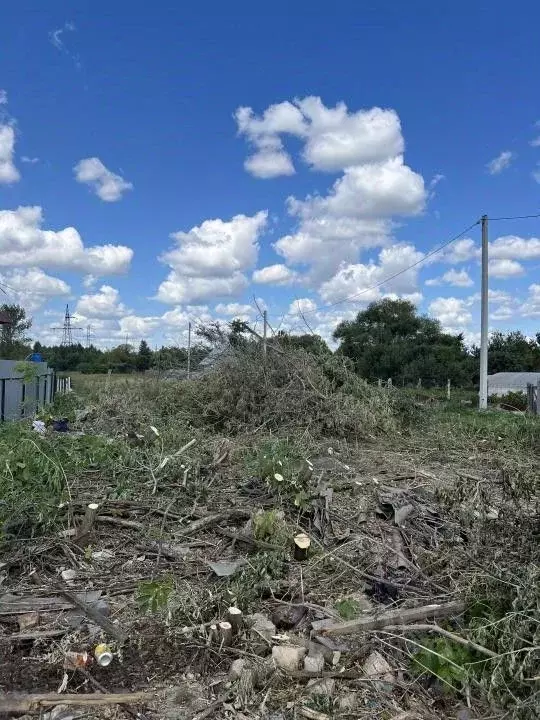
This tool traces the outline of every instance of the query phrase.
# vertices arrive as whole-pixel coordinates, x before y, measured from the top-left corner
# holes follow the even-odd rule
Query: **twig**
[[[0,643],[13,642],[22,642],[32,640],[46,639],[60,637],[66,634],[68,631],[66,628],[61,630],[48,630],[32,632],[25,632],[15,633],[4,636],[0,636]]]
[[[237,509],[229,511],[206,516],[194,521],[187,526],[174,534],[177,535],[184,535],[196,533],[212,525],[225,521],[233,520],[248,519],[251,515],[248,511]]]
[[[114,517],[103,515],[99,515],[96,519],[97,522],[111,524],[116,525],[127,528],[139,530],[142,530],[146,527],[141,523],[136,521],[121,519],[123,518]]]
[[[492,658],[498,657],[497,653],[468,639],[442,628],[436,624],[429,624],[394,625],[385,626],[385,630],[393,631],[412,632],[416,631],[435,632],[448,638],[460,644],[473,649],[480,653]]]
[[[53,707],[59,704],[73,706],[100,706],[116,704],[130,704],[147,701],[151,696],[144,692],[135,692],[133,693],[116,693],[66,694],[48,693],[38,694],[0,693],[0,707],[3,712],[29,712],[48,707]]]
[[[377,617],[360,618],[323,629],[320,634],[327,635],[334,635],[347,634],[377,630],[394,624],[407,625],[420,620],[442,618],[460,614],[465,610],[465,603],[461,601],[453,601],[445,604],[433,604],[416,608],[386,612]]]

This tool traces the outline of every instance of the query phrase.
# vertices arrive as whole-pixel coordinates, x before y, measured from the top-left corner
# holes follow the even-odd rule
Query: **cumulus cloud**
[[[415,293],[417,286],[417,277],[418,267],[410,267],[423,259],[423,254],[410,245],[396,245],[392,247],[382,249],[379,254],[379,263],[361,264],[344,264],[331,279],[322,283],[319,292],[322,299],[329,303],[337,302],[349,297],[355,296],[362,305],[380,299],[383,293],[394,293],[401,296]]]
[[[7,91],[3,89],[0,89],[0,106],[3,105],[7,105],[8,103],[8,98]]]
[[[120,317],[128,312],[124,304],[120,300],[120,295],[118,290],[108,285],[103,285],[96,294],[84,294],[80,297],[76,307],[75,313],[86,318],[107,318]]]
[[[439,320],[446,331],[453,333],[461,331],[462,327],[472,323],[472,315],[469,309],[467,301],[453,297],[446,298],[440,297],[431,302],[428,309],[430,314]]]
[[[403,158],[404,144],[399,117],[394,110],[377,108],[351,110],[342,102],[333,107],[326,107],[320,97],[311,97],[271,105],[259,116],[249,107],[239,108],[236,113],[238,129],[257,148],[257,152],[247,162],[264,153],[286,153],[283,140],[291,135],[302,143],[301,158],[312,170],[341,173],[325,194],[309,195],[302,200],[291,196],[287,201],[288,212],[298,222],[294,231],[278,239],[273,247],[288,265],[308,266],[303,278],[308,284],[317,285],[329,279],[346,263],[356,264],[362,250],[389,244],[394,225],[393,217],[417,215],[423,211],[428,196],[422,176],[406,165]],[[292,161],[287,154],[282,174],[292,172]],[[433,181],[435,185],[442,177],[437,176]],[[256,278],[264,278],[266,274],[262,273]],[[293,279],[288,275],[284,283]]]
[[[9,294],[9,301],[14,301],[24,306],[27,311],[32,312],[38,309],[51,298],[66,296],[71,292],[70,286],[64,281],[59,278],[48,275],[40,268],[30,268],[26,270],[16,269],[6,273],[0,274],[0,285],[5,286]]]
[[[315,277],[328,277],[344,262],[355,262],[361,249],[383,245],[389,242],[392,226],[391,215],[415,215],[420,213],[424,206],[426,195],[423,178],[404,164],[403,159],[400,155],[382,162],[348,168],[334,184],[327,196],[308,197],[301,202],[293,198],[289,199],[289,212],[300,220],[298,232],[280,238],[274,245],[276,251],[290,263],[303,263],[312,265]]]
[[[297,281],[298,274],[283,264],[275,264],[273,265],[267,266],[254,271],[252,277],[252,282],[260,284],[289,285]]]
[[[522,315],[529,317],[540,317],[540,284],[534,283],[529,286],[529,296],[519,309]]]
[[[172,304],[203,301],[208,299],[238,295],[248,286],[248,280],[244,273],[254,267],[257,261],[259,246],[259,239],[266,225],[267,219],[267,211],[261,211],[252,216],[236,215],[229,221],[218,219],[208,220],[186,232],[180,231],[171,236],[178,244],[159,258],[171,267],[171,271],[165,281],[158,288],[157,299]]]
[[[28,267],[37,266],[77,271],[99,275],[123,274],[128,270],[134,251],[126,246],[109,244],[99,246],[85,247],[79,234],[75,228],[71,227],[56,231],[42,229],[43,219],[42,207],[37,206],[23,206],[13,210],[0,210],[0,266],[9,266]]]
[[[254,307],[248,304],[234,303],[221,303],[215,306],[215,311],[218,313],[230,317],[250,316],[254,311]]]
[[[524,268],[520,263],[514,260],[502,258],[504,259],[494,259],[489,261],[488,270],[490,275],[493,277],[503,278],[521,275],[524,273]]]
[[[500,174],[504,170],[509,167],[511,163],[515,158],[515,154],[510,151],[503,151],[495,158],[489,162],[486,166],[489,174],[493,175]]]
[[[449,246],[440,257],[445,262],[453,264],[460,264],[478,256],[479,251],[473,239],[469,238],[462,238]]]
[[[259,151],[246,162],[246,169],[259,177],[274,177],[279,174],[292,174],[294,170],[290,156],[284,151],[281,135],[291,135],[301,139],[304,143],[302,158],[313,169],[333,172],[355,165],[380,161],[403,152],[404,145],[399,118],[394,110],[385,110],[377,107],[350,112],[343,101],[334,107],[326,107],[320,97],[311,96],[291,102],[286,101],[270,106],[258,117],[249,106],[239,108],[235,115],[240,135],[244,134]],[[249,161],[263,153],[276,153],[284,157],[282,171],[264,175],[257,174]]]
[[[439,277],[428,279],[425,284],[428,286],[435,286],[445,284],[452,285],[458,287],[471,287],[474,283],[465,268],[459,271],[451,269]]]
[[[540,239],[532,237],[528,239],[522,238],[518,236],[503,236],[498,238],[492,243],[490,243],[489,250],[490,257],[497,258],[526,260],[536,258],[540,258]]]
[[[13,162],[15,140],[15,132],[13,126],[6,124],[0,124],[0,184],[11,184],[17,182],[20,178],[20,174]]]
[[[98,157],[91,157],[80,160],[74,168],[75,178],[77,182],[88,185],[100,199],[106,202],[116,202],[122,199],[124,193],[133,189],[132,183],[125,181],[121,176],[110,171],[106,167]]]

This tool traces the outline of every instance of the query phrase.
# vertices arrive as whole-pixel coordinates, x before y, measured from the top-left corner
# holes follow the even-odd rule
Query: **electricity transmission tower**
[[[66,307],[63,326],[52,328],[55,330],[62,330],[63,332],[61,346],[73,346],[73,337],[72,330],[82,330],[82,328],[73,326],[72,323],[73,315],[71,315],[69,309],[69,305],[66,305]]]

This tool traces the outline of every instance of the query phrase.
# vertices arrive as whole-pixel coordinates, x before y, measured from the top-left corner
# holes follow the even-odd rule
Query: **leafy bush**
[[[527,395],[520,391],[511,391],[501,396],[490,396],[490,402],[496,404],[516,410],[524,411],[527,410]]]

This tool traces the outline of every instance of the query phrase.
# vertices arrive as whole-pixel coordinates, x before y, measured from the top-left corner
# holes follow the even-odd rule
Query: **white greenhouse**
[[[500,372],[488,376],[488,396],[502,396],[510,392],[520,392],[527,393],[527,386],[531,384],[537,387],[540,382],[540,372]]]

